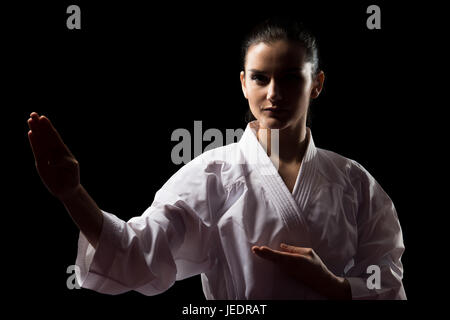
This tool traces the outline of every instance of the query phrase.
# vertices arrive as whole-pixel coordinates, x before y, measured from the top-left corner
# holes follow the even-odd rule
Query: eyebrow
[[[283,70],[283,72],[300,71],[301,71],[304,69],[300,67],[291,67],[293,68],[288,68]],[[249,69],[248,71],[252,72],[253,73],[262,73],[262,74],[266,73],[265,71],[254,69]]]

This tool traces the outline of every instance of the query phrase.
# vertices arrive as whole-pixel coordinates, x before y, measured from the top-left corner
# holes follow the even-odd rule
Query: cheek
[[[257,118],[260,113],[260,108],[258,102],[254,101],[250,99],[248,99],[250,109],[253,115]]]
[[[258,107],[265,101],[266,97],[264,90],[258,89],[260,90],[253,88],[249,88],[247,91],[247,98],[251,107]]]
[[[309,93],[310,88],[310,84],[302,81],[295,83],[287,84],[285,88],[285,92],[293,98],[301,99],[303,97]]]
[[[300,107],[309,103],[311,93],[310,88],[303,86],[299,87],[301,88],[297,87],[296,89],[289,90],[286,92],[291,93],[285,98],[290,101],[295,104],[295,103],[300,105]]]

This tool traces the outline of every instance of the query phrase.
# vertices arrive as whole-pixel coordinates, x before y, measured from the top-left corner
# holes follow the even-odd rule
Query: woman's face
[[[305,50],[303,46],[294,42],[280,40],[269,44],[261,42],[250,46],[247,52],[245,70],[240,75],[243,92],[248,101],[252,113],[262,128],[283,129],[300,125],[306,125],[307,110],[311,98],[317,98],[322,88],[324,76],[322,71],[312,80],[312,63],[305,61]]]

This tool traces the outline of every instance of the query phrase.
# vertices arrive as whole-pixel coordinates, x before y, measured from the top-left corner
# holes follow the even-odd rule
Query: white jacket
[[[392,201],[370,174],[358,163],[332,152],[315,147],[311,132],[307,127],[307,148],[293,192],[289,191],[255,135],[257,122],[249,124],[239,142],[205,152],[184,166],[170,178],[156,194],[153,204],[140,216],[125,222],[114,215],[104,212],[104,221],[97,249],[93,248],[80,231],[76,263],[80,269],[77,279],[82,287],[109,294],[117,294],[132,290],[148,295],[156,295],[168,289],[178,280],[200,274],[206,299],[323,299],[319,294],[283,274],[276,265],[258,257],[250,250],[253,245],[264,245],[278,249],[281,242],[296,246],[313,248],[325,264],[335,275],[347,278],[351,286],[353,299],[407,299],[402,284],[403,268],[401,258],[404,248],[401,227]],[[365,280],[371,275],[367,268],[373,264],[380,268],[381,287],[370,289]]]

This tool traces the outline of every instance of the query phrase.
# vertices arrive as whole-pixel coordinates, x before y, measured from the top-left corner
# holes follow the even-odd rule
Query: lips
[[[269,108],[264,108],[263,111],[278,112],[282,112],[287,110],[285,108],[273,107],[267,107]]]

